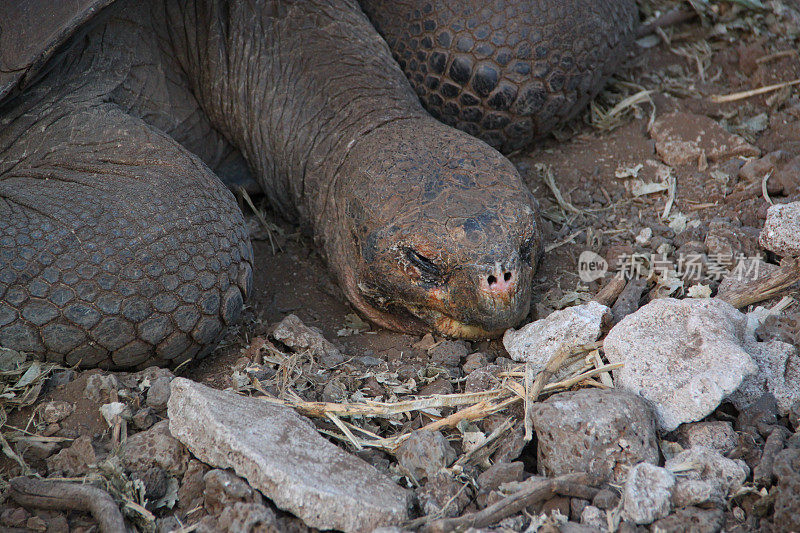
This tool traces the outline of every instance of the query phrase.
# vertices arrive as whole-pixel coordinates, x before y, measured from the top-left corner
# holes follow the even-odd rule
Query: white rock
[[[674,493],[674,502],[676,506],[687,506],[712,501],[721,502],[735,494],[746,480],[750,470],[744,461],[726,458],[716,450],[703,446],[696,446],[677,455],[666,461],[665,468],[681,476],[681,480],[675,488]]]
[[[645,397],[654,407],[659,427],[665,431],[672,431],[683,423],[700,420],[711,412],[742,383],[743,378],[756,372],[759,368],[744,348],[747,336],[745,316],[729,304],[717,299],[684,299],[662,298],[653,301],[625,318],[612,328],[604,342],[605,355],[611,363],[623,363],[624,367],[614,371],[615,386]]]
[[[379,526],[398,524],[407,519],[407,492],[364,461],[345,452],[321,436],[311,422],[290,408],[210,388],[183,378],[175,378],[171,384],[171,393],[168,404],[169,430],[199,459],[218,468],[231,468],[280,507],[295,514],[311,527],[347,531],[370,531]]]
[[[676,482],[675,477],[669,470],[646,463],[640,463],[630,470],[623,492],[623,517],[640,525],[649,524],[658,519],[667,516],[671,510],[671,491]]]
[[[605,531],[608,526],[606,515],[606,511],[600,509],[592,505],[588,505],[581,511],[580,523],[592,527]]]
[[[776,397],[779,414],[786,417],[792,404],[800,399],[800,353],[794,345],[776,340],[764,342],[758,342],[754,340],[745,347],[756,362],[759,369],[757,374],[747,377],[740,386],[729,398],[739,410],[743,410],[753,403],[766,392],[772,393]]]
[[[518,330],[508,329],[504,335],[502,342],[514,361],[533,363],[536,371],[541,370],[551,358],[562,348],[573,352],[579,347],[596,341],[600,335],[603,323],[611,318],[611,312],[608,307],[597,302],[593,301],[553,312],[546,318],[529,323]]]
[[[738,444],[738,437],[730,422],[722,421],[710,421],[685,424],[678,429],[678,437],[679,441],[686,449],[698,446],[705,446],[716,450],[723,454],[729,453],[735,449]]]
[[[768,209],[765,223],[759,238],[759,245],[781,256],[800,256],[800,201],[786,204],[775,204]]]

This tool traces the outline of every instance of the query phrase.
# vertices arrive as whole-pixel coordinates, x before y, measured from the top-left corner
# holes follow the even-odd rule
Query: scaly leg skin
[[[206,355],[218,343],[225,326],[236,321],[252,282],[252,252],[242,217],[231,194],[205,164],[172,139],[110,103],[81,104],[66,95],[26,113],[0,114],[0,346],[34,353],[63,364],[112,368],[175,364]]]

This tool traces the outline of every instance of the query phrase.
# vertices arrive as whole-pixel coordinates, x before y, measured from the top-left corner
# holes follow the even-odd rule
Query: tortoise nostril
[[[504,277],[504,281],[508,282],[509,281],[511,280],[512,276],[511,272],[505,272]]]
[[[487,279],[487,281],[490,286],[495,284],[497,282],[497,278],[493,275],[489,275]]]

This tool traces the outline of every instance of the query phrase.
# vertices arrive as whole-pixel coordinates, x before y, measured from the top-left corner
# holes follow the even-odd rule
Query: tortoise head
[[[378,133],[361,140],[349,155],[337,180],[340,238],[333,264],[350,301],[371,320],[387,328],[418,333],[432,330],[448,337],[475,338],[495,337],[525,318],[530,305],[531,283],[541,244],[535,201],[511,163],[488,145],[464,133],[431,120],[395,123],[383,127]]]

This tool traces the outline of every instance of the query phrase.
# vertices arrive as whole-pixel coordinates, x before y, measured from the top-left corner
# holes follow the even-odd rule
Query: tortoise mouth
[[[496,338],[502,335],[506,328],[491,330],[487,330],[480,326],[468,324],[429,308],[425,308],[411,307],[408,311],[435,332],[445,337],[469,340],[479,340]]]

